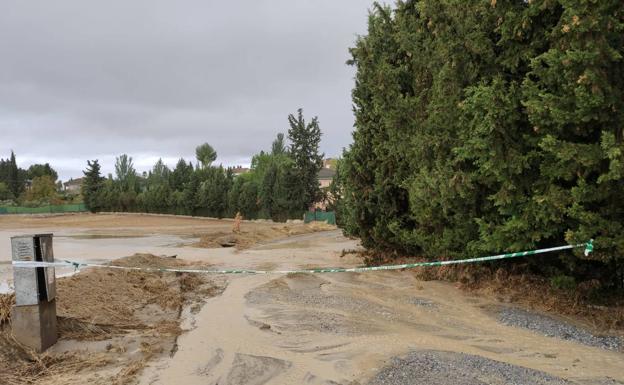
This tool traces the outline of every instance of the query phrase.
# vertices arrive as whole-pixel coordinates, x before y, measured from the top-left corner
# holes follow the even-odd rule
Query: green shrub
[[[576,282],[575,278],[570,276],[564,275],[553,276],[550,280],[551,286],[555,289],[570,291],[574,290],[576,287]]]

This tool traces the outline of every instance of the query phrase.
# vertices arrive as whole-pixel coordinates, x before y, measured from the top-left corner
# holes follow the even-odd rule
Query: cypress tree
[[[97,159],[92,161],[87,160],[87,168],[83,171],[84,179],[81,189],[85,205],[91,212],[97,212],[103,205],[102,198],[102,192],[104,185],[104,179],[101,175],[100,170],[100,166]]]
[[[298,109],[296,118],[293,114],[288,115],[288,120],[290,127],[288,131],[288,137],[291,143],[289,153],[294,162],[302,191],[300,209],[306,210],[321,197],[321,193],[317,177],[318,173],[322,167],[324,154],[319,152],[319,148],[321,137],[321,133],[317,117],[315,117],[308,123],[305,122],[302,109]]]
[[[15,152],[11,151],[11,155],[9,160],[7,176],[7,182],[9,189],[16,198],[20,195],[23,190],[23,181],[20,180],[20,174],[19,169],[16,162],[16,158],[14,153]]]
[[[616,0],[606,0],[597,2],[561,2],[559,18],[551,26],[548,32],[549,49],[533,59],[523,85],[524,103],[530,121],[539,138],[541,188],[534,193],[533,200],[539,202],[541,210],[535,213],[536,222],[559,229],[558,237],[564,234],[569,241],[576,242],[595,236],[597,247],[593,257],[610,262],[623,274],[624,242],[624,149],[623,141],[624,118],[624,3]],[[624,284],[620,276],[618,284]]]
[[[530,2],[467,2],[423,0],[399,2],[393,8],[376,5],[369,16],[368,33],[357,40],[349,63],[357,68],[353,98],[355,117],[354,143],[345,153],[341,166],[342,222],[347,232],[359,236],[366,247],[438,257],[442,255],[458,256],[541,247],[596,238],[596,252],[593,256],[623,273],[624,229],[621,224],[624,213],[624,134],[623,2],[614,0],[595,2],[535,0]],[[561,254],[567,268],[574,272],[583,255]],[[611,274],[605,281],[623,283]]]
[[[273,141],[272,146],[271,154],[275,156],[280,156],[278,155],[286,154],[287,152],[286,146],[284,140],[284,134],[282,133],[278,133],[276,139]]]

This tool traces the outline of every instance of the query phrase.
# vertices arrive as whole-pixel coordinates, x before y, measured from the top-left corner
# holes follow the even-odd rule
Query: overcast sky
[[[354,69],[345,64],[356,37],[366,32],[367,14],[373,0],[352,0],[158,1],[152,0],[130,1],[39,1],[3,0],[0,4],[0,157],[5,158],[14,150],[20,167],[49,161],[63,179],[81,176],[87,159],[99,159],[105,173],[112,172],[115,155],[126,153],[133,157],[139,171],[147,170],[160,157],[172,166],[180,156],[194,160],[194,147],[208,141],[218,152],[217,162],[226,165],[248,164],[253,154],[269,147],[276,133],[287,131],[287,115],[302,106],[307,119],[317,114],[323,134],[321,147],[327,156],[336,156],[350,143],[353,121],[350,92],[353,87]]]

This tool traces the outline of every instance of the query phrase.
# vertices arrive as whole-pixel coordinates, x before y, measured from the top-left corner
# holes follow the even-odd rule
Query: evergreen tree
[[[287,153],[286,145],[284,139],[284,134],[282,133],[278,133],[276,139],[273,141],[272,146],[271,154],[275,156],[281,155]]]
[[[7,184],[14,197],[18,197],[24,189],[22,177],[21,179],[19,169],[16,162],[15,152],[11,151],[11,155],[8,163],[7,178]]]
[[[7,186],[4,182],[0,182],[0,201],[9,200],[13,199],[13,196],[11,192]]]
[[[184,212],[189,215],[195,215],[197,206],[197,193],[199,189],[201,182],[200,170],[196,169],[191,175],[190,180],[185,186],[183,193],[183,200],[182,198]]]
[[[140,193],[137,197],[138,203],[142,206],[144,210],[148,212],[165,213],[169,212],[172,191],[169,185],[170,175],[170,170],[160,158],[149,173],[145,181],[145,190]]]
[[[287,157],[272,159],[265,172],[261,184],[259,194],[259,199],[262,208],[268,217],[278,222],[283,222],[290,218],[301,218],[303,214],[302,203],[303,187],[300,181],[300,175],[294,164],[293,160]]]
[[[620,1],[586,2],[537,0],[529,2],[467,2],[423,0],[397,3],[396,9],[376,5],[369,17],[368,34],[358,39],[350,61],[357,69],[353,99],[356,120],[353,145],[345,153],[340,172],[342,220],[347,232],[359,236],[366,247],[432,256],[460,256],[540,247],[597,238],[595,257],[608,264],[615,273],[605,273],[605,283],[622,281],[624,234],[621,219],[624,212],[623,82],[624,4]],[[561,253],[569,272],[580,273],[584,256]]]
[[[322,167],[323,163],[324,154],[318,152],[321,138],[321,133],[318,122],[318,118],[314,117],[310,123],[306,123],[303,117],[302,109],[298,109],[296,118],[293,114],[288,115],[288,120],[290,127],[288,131],[288,137],[291,143],[289,155],[293,158],[300,184],[302,186],[301,209],[306,210],[321,197],[321,193],[317,177],[318,173]]]
[[[530,122],[538,136],[537,150],[540,156],[540,182],[532,193],[534,222],[558,231],[541,235],[555,238],[565,234],[570,242],[580,242],[592,237],[596,239],[596,252],[592,257],[611,263],[611,272],[622,276],[616,278],[620,286],[624,287],[624,160],[624,3],[617,0],[605,0],[596,2],[569,1],[556,8],[558,18],[550,27],[547,34],[549,49],[533,58],[523,85],[523,102]],[[531,16],[539,19],[546,11]]]
[[[87,169],[83,171],[84,179],[81,189],[85,205],[92,212],[97,212],[103,205],[103,198],[101,194],[104,186],[104,179],[100,173],[100,166],[97,159],[92,161],[87,160]]]
[[[260,214],[260,209],[259,205],[260,201],[257,182],[255,182],[253,173],[246,173],[234,178],[231,189],[228,194],[228,204],[230,215],[234,216],[236,213],[240,212],[245,219],[251,219],[258,218]]]
[[[212,167],[204,170],[204,178],[198,188],[195,201],[202,215],[221,218],[226,214],[227,210],[228,194],[231,182],[228,178],[225,170],[221,167]]]
[[[180,158],[170,176],[170,185],[173,190],[183,191],[185,184],[190,182],[191,175],[193,172],[193,167],[191,162],[187,163],[183,158]]]

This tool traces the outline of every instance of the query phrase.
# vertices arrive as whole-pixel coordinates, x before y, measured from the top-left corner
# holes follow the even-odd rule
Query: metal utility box
[[[57,331],[56,302],[53,300],[48,302],[43,302],[37,305],[15,306],[13,308],[11,323],[13,335],[20,343],[33,349],[38,352],[42,352],[56,343],[58,338]]]
[[[56,343],[57,337],[55,272],[54,267],[19,267],[13,266],[16,304],[13,308],[12,319],[12,327],[15,338],[23,344],[41,352]],[[54,262],[53,245],[53,234],[38,234],[30,235],[11,237],[12,257],[13,261],[42,262]]]
[[[53,300],[56,296],[55,283],[55,272],[54,267],[13,267],[16,302],[16,306],[27,305],[35,305],[41,302]],[[34,235],[11,237],[12,253],[12,260],[17,261],[48,262],[54,262],[52,234],[38,234]]]

